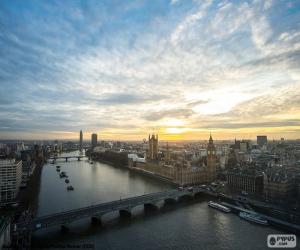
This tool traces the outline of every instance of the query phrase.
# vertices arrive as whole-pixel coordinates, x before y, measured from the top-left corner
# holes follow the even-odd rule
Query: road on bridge
[[[159,202],[169,200],[167,199],[176,200],[183,196],[192,196],[192,197],[198,193],[208,193],[213,194],[202,187],[198,186],[191,188],[186,188],[182,190],[176,189],[169,190],[167,191],[149,194],[108,202],[86,207],[53,214],[35,218],[31,220],[27,221],[23,221],[16,224],[18,231],[34,231],[52,226],[58,225],[62,226],[67,225],[72,222],[83,218],[94,217],[101,218],[101,216],[107,213],[115,211],[126,211],[130,214],[131,208],[141,205],[150,204],[155,205]]]

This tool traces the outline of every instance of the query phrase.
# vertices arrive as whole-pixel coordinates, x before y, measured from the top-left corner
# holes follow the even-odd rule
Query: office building
[[[270,200],[278,202],[283,202],[292,196],[295,185],[295,181],[291,175],[283,168],[279,169],[267,169],[264,173],[264,189],[265,199]]]
[[[227,183],[231,190],[240,192],[243,191],[254,194],[262,194],[263,190],[263,185],[264,179],[262,174],[255,171],[255,169],[251,168],[246,169],[238,168],[234,168],[227,171]]]
[[[0,160],[0,203],[4,203],[14,201],[18,193],[21,184],[22,178],[22,161],[9,160],[7,159],[5,160]]]
[[[82,130],[80,130],[80,134],[79,145],[79,150],[82,151],[83,147],[83,134]]]
[[[91,136],[91,142],[92,148],[93,148],[97,146],[97,134],[93,133]]]

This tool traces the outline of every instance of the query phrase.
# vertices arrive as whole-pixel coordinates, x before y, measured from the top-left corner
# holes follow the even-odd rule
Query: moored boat
[[[211,207],[227,213],[231,212],[231,209],[225,206],[215,202],[211,201],[208,202],[208,206],[209,206]]]
[[[268,225],[268,221],[262,217],[258,215],[245,212],[240,212],[239,215],[241,218],[246,220],[252,222],[263,225]]]
[[[65,179],[65,183],[69,183],[69,180],[67,179]]]
[[[74,190],[73,186],[69,186],[68,185],[67,190]]]

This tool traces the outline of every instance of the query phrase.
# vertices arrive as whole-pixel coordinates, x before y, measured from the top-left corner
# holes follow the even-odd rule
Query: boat
[[[60,171],[59,167],[58,169],[56,169],[57,172],[61,172]]]
[[[248,212],[240,212],[239,214],[240,218],[247,220],[251,222],[252,222],[263,225],[268,225],[268,221],[262,217],[256,214],[246,213]]]
[[[58,169],[61,167],[59,165],[55,167]]]
[[[208,207],[209,206],[211,207],[227,213],[231,212],[231,209],[225,206],[212,201],[209,201],[208,203]]]
[[[62,178],[67,177],[66,173],[63,171],[60,173],[60,178]]]
[[[69,180],[67,179],[65,179],[65,183],[69,183]]]
[[[68,185],[67,190],[74,190],[73,186],[69,186]]]

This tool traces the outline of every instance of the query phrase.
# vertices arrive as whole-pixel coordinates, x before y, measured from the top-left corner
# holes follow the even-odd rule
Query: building
[[[36,165],[34,162],[34,150],[30,149],[28,149],[20,152],[20,157],[22,161],[22,178],[21,187],[26,187],[27,185],[27,183],[30,177],[34,172]]]
[[[147,160],[157,160],[158,158],[158,135],[155,136],[153,133],[151,137],[150,138],[150,134],[149,133],[148,142],[148,147],[147,156]]]
[[[259,194],[259,195],[263,193],[263,185],[264,181],[263,176],[261,173],[256,172],[254,168],[233,168],[228,170],[227,175],[227,183],[231,190],[234,191],[239,191],[237,192],[245,191],[252,194]]]
[[[204,183],[209,183],[215,180],[216,176],[216,150],[211,135],[207,149],[207,157],[202,161],[195,161],[195,165],[192,160],[190,160],[186,153],[182,152],[170,151],[169,146],[161,150],[164,152],[159,152],[158,147],[158,135],[149,136],[148,147],[146,153],[146,159],[132,155],[128,155],[128,167],[134,170],[146,172],[155,176],[176,184],[183,185],[192,185]]]
[[[271,169],[267,169],[264,173],[264,194],[266,199],[269,200],[279,202],[283,202],[292,197],[294,193],[295,186],[295,182],[292,176],[288,174],[288,172],[283,168],[277,169],[269,168]]]
[[[91,136],[91,142],[92,148],[93,148],[97,146],[97,134],[93,133]]]
[[[268,140],[267,141],[267,136],[263,135],[259,135],[261,136],[257,136],[257,142],[258,146],[262,147],[263,146],[267,144]]]
[[[0,160],[0,203],[13,202],[16,197],[18,193],[21,184],[22,178],[22,161],[9,160],[7,159],[5,160]]]
[[[80,132],[79,145],[79,150],[82,151],[83,147],[83,133],[81,129]]]

